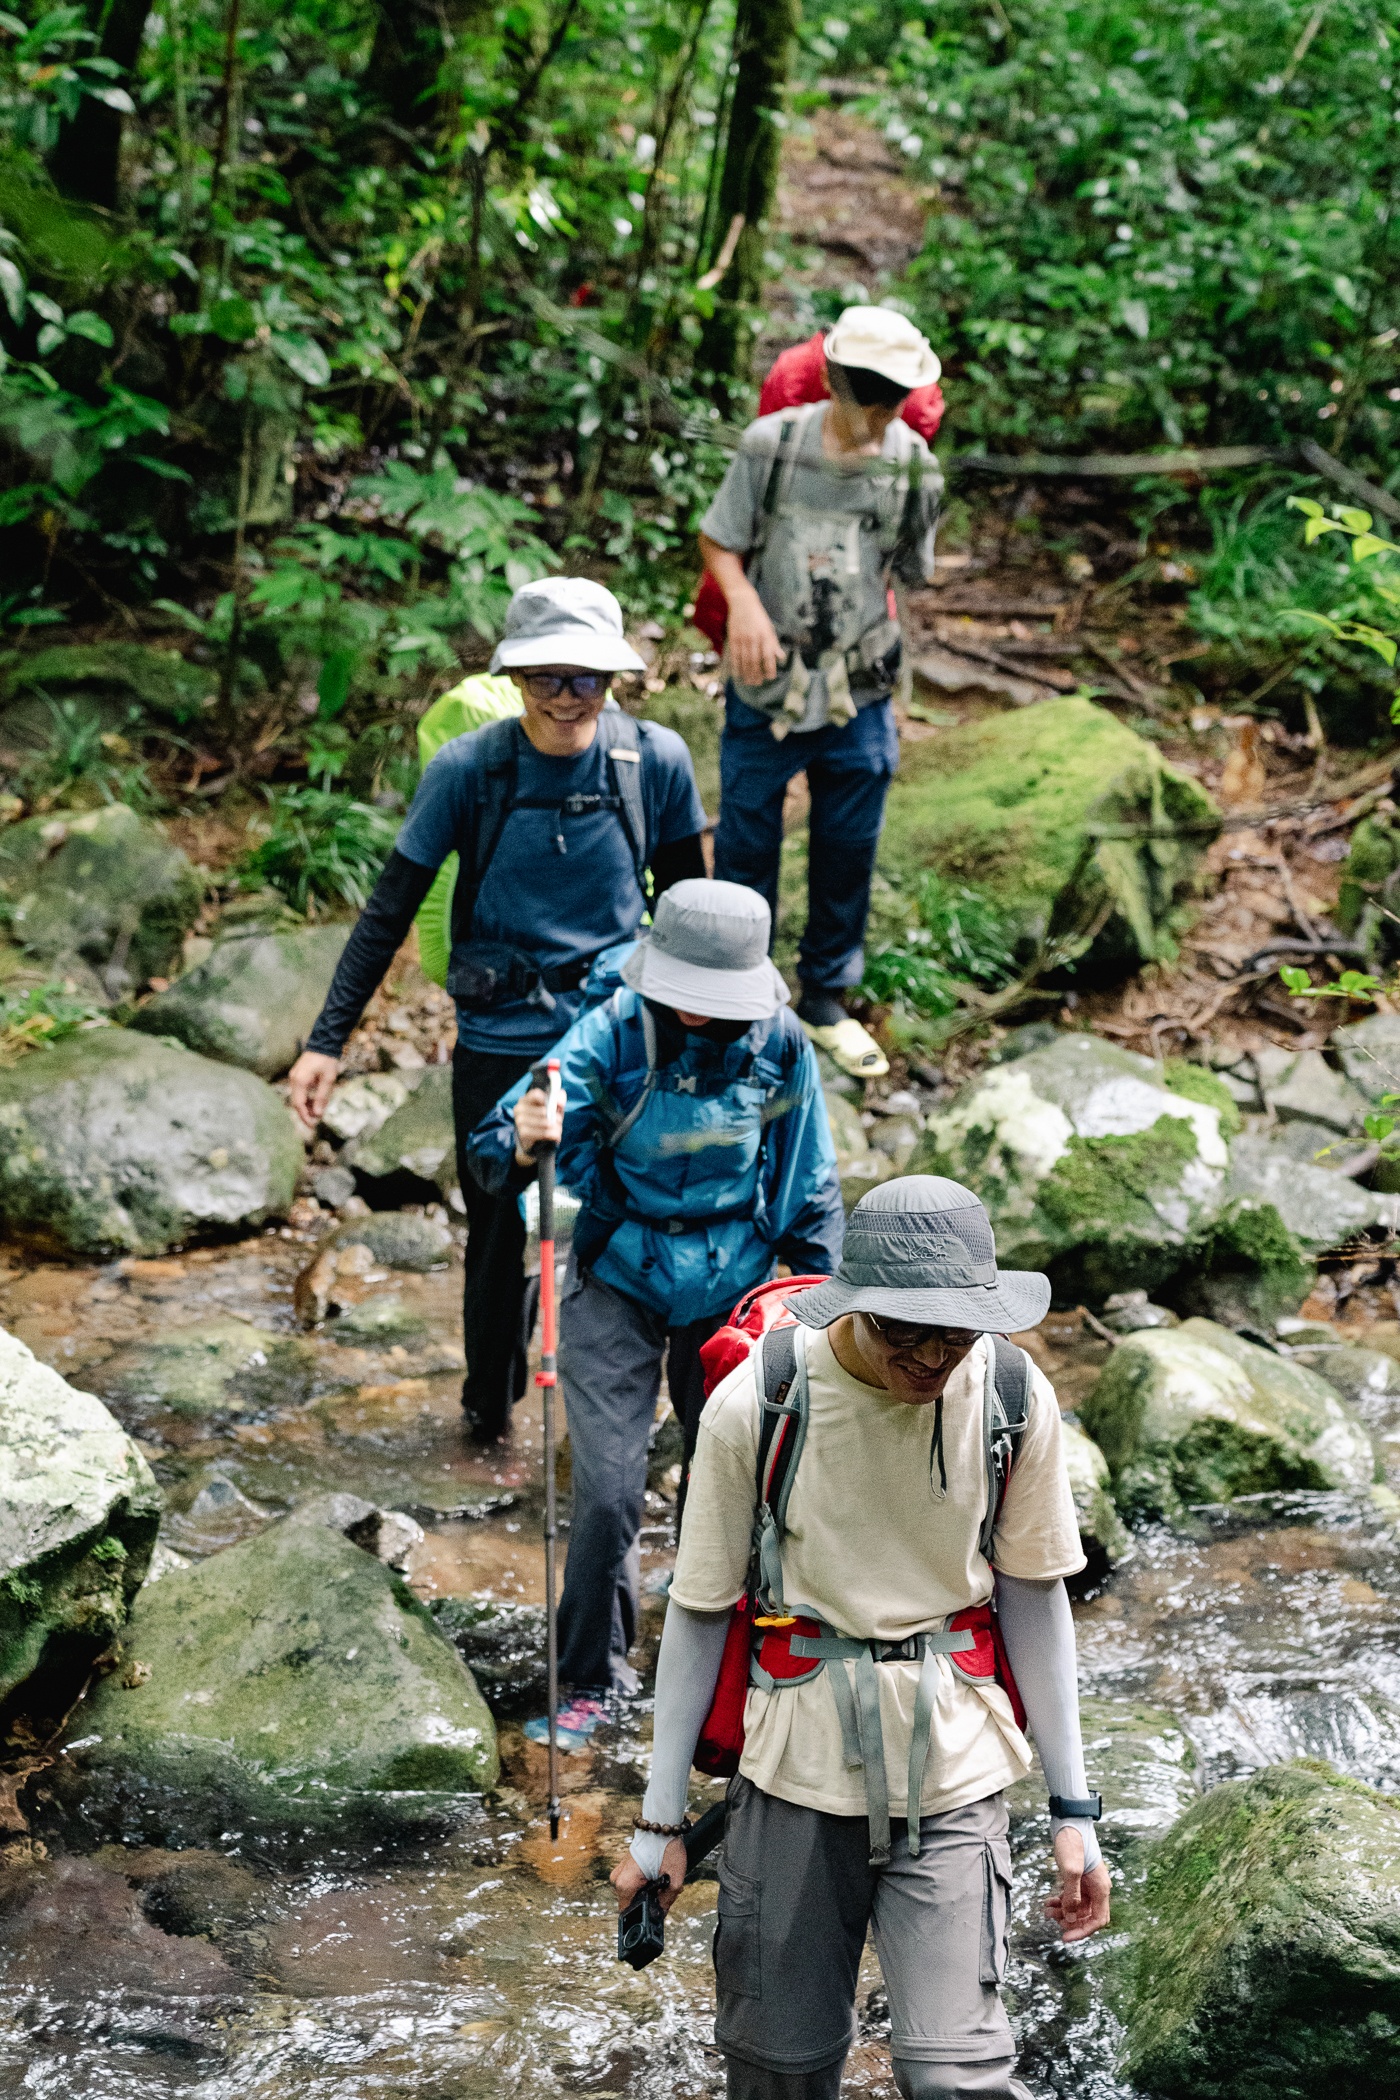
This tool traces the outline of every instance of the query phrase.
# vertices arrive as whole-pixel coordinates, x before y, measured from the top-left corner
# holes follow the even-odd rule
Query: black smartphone
[[[658,1883],[646,1883],[632,1903],[618,1918],[618,1959],[640,1971],[664,1951],[664,1916],[660,1905]]]

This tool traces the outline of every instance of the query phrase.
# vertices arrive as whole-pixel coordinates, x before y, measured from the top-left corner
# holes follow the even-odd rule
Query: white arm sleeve
[[[702,1726],[713,1699],[730,1621],[730,1613],[700,1614],[671,1601],[667,1610],[657,1664],[651,1773],[641,1809],[645,1820],[677,1825],[684,1819],[692,1762]],[[658,1877],[668,1839],[655,1833],[635,1831],[629,1850],[649,1880]]]
[[[1084,1799],[1087,1789],[1079,1716],[1075,1635],[1068,1597],[1062,1579],[1047,1584],[995,1573],[998,1615],[1006,1650],[1046,1778],[1049,1793],[1070,1799]],[[1078,1831],[1084,1842],[1086,1872],[1095,1868],[1102,1856],[1092,1821],[1052,1819],[1052,1836],[1064,1827]]]

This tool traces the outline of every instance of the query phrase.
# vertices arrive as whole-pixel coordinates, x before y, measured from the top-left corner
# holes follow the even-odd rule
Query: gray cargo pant
[[[903,1821],[892,1822],[891,1861],[871,1867],[867,1818],[830,1815],[768,1796],[741,1775],[730,1784],[726,1837],[719,1864],[718,1922],[714,1948],[718,2005],[715,2038],[728,2063],[728,2100],[838,2100],[844,2060],[855,2035],[855,1988],[867,1927],[872,1929],[891,2008],[893,2069],[903,2100],[1032,2100],[1014,2074],[1015,2048],[998,1989],[1005,1973],[1011,1878],[1007,1809],[1000,1794],[921,1820],[921,1856],[909,1857]]]
[[[572,1513],[559,1627],[561,1681],[579,1691],[630,1683],[626,1655],[636,1635],[640,1612],[640,1530],[644,1507],[649,1444],[664,1359],[672,1403],[679,1418],[696,1415],[702,1399],[699,1348],[723,1322],[724,1314],[671,1328],[664,1317],[587,1275],[579,1276],[571,1262],[560,1309],[559,1362],[570,1443],[572,1478]]]

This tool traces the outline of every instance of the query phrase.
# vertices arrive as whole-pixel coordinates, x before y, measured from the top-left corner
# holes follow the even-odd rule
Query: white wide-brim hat
[[[624,640],[622,610],[616,597],[602,585],[585,578],[544,578],[517,589],[508,606],[504,636],[492,655],[491,672],[547,665],[613,672],[645,670],[645,660]]]
[[[894,384],[911,391],[939,380],[942,364],[924,336],[906,316],[890,308],[874,306],[846,307],[822,345],[827,359],[842,366],[859,367],[875,371]]]
[[[620,969],[624,982],[633,990],[666,1006],[716,1019],[753,1020],[769,1018],[791,999],[788,987],[767,956],[772,917],[764,897],[743,885],[693,877],[673,884],[657,901],[652,929],[642,935]]]

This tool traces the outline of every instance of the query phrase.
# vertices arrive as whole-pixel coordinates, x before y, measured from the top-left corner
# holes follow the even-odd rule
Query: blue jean
[[[778,740],[772,734],[769,719],[740,701],[731,683],[726,696],[726,720],[721,747],[721,804],[715,843],[715,876],[755,888],[770,902],[776,931],[783,806],[787,784],[805,770],[811,799],[807,920],[800,946],[798,970],[804,986],[836,993],[861,981],[864,967],[863,943],[873,871],[889,783],[898,765],[898,735],[891,700],[864,707],[851,721]]]

